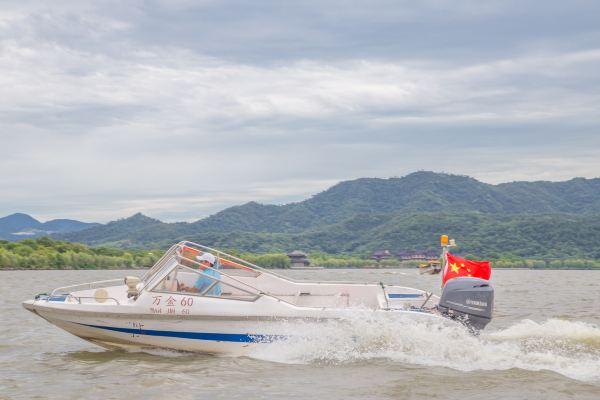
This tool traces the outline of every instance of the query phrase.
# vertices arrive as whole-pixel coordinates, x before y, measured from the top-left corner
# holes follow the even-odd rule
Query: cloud
[[[225,207],[253,200],[278,203],[299,200],[340,180],[368,176],[401,175],[422,168],[467,174],[492,182],[520,179],[566,179],[576,175],[595,177],[599,169],[600,48],[588,44],[588,38],[598,35],[587,14],[564,9],[555,3],[538,15],[557,19],[560,13],[580,21],[550,32],[548,20],[535,21],[544,32],[543,45],[512,3],[449,3],[432,1],[418,6],[382,2],[386,9],[352,7],[342,12],[333,5],[318,7],[238,4],[239,8],[212,1],[202,2],[146,3],[59,2],[51,9],[38,2],[13,3],[0,13],[0,140],[0,185],[3,189],[0,214],[18,211],[32,212],[41,217],[74,217],[103,222],[139,211],[168,220],[195,220]],[[473,33],[462,32],[460,27],[497,33],[511,17],[523,31],[509,33],[503,42],[484,45],[468,39],[454,55],[447,52]],[[445,32],[449,40],[414,39],[427,45],[421,51],[405,37],[400,44],[389,41],[408,32],[411,39],[424,29],[421,22],[439,35]],[[564,36],[576,37],[581,45],[565,44]]]

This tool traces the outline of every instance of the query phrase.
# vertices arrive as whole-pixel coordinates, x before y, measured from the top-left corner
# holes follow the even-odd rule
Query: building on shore
[[[383,260],[392,258],[392,253],[388,250],[377,250],[372,253],[372,254],[370,258],[375,260],[378,263]]]
[[[416,250],[414,251],[401,251],[396,253],[395,256],[401,261],[426,261],[440,258],[439,257],[439,254],[434,251],[428,250]]]
[[[290,258],[291,264],[291,268],[305,268],[310,266],[310,261],[305,253],[302,252],[298,250],[296,250],[289,253],[286,255]]]

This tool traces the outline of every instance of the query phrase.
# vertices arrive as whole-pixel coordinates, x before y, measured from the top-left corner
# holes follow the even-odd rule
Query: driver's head
[[[215,264],[216,260],[216,258],[213,254],[206,252],[201,255],[196,257],[196,260],[205,265],[207,265],[211,267]]]

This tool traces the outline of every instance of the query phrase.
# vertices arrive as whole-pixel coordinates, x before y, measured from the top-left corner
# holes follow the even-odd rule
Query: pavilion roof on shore
[[[304,252],[297,250],[295,250],[291,252],[286,255],[291,258],[296,258],[307,257],[307,256]]]

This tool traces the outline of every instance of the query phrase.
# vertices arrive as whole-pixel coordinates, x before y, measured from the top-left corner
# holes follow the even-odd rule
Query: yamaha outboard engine
[[[494,290],[487,280],[476,278],[461,277],[447,281],[444,287],[439,303],[438,308],[444,316],[461,321],[474,332],[481,330],[491,321],[493,308]]]

